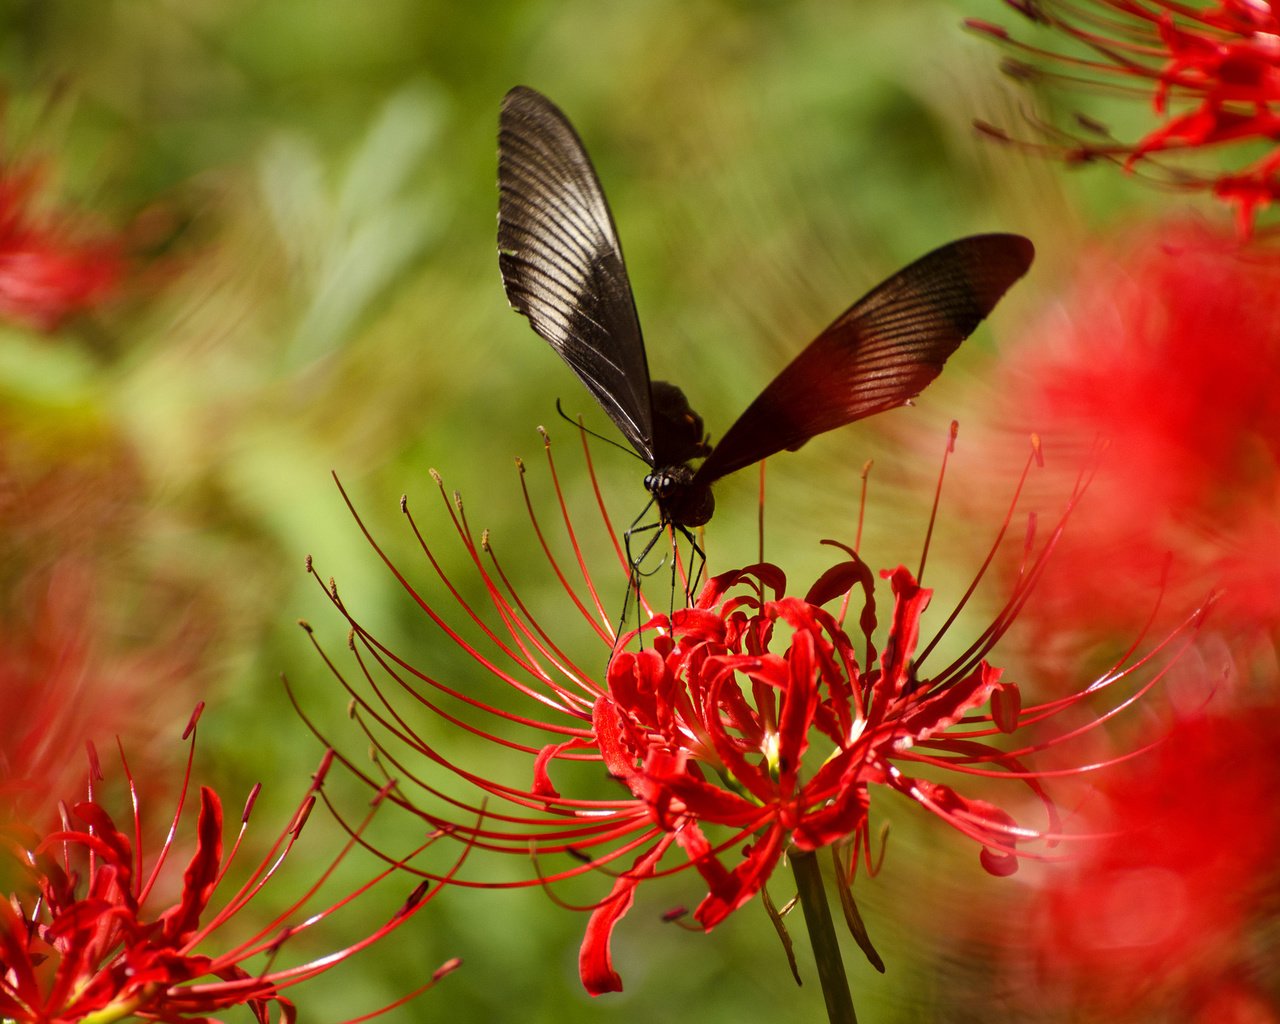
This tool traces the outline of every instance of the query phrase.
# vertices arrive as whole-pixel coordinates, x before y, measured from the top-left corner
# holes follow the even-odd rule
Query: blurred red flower
[[[1280,630],[1280,408],[1274,385],[1280,378],[1280,320],[1275,311],[1280,291],[1280,253],[1240,246],[1201,227],[1173,224],[1148,228],[1082,254],[1075,285],[1004,359],[997,414],[1014,438],[1025,429],[1039,430],[1054,449],[1077,453],[1054,461],[1079,464],[1100,439],[1105,444],[1090,491],[1062,545],[1060,563],[1039,587],[1028,621],[1060,637],[1075,631],[1132,630],[1142,622],[1167,564],[1172,607],[1187,607],[1215,586],[1223,590],[1215,627],[1239,640],[1255,632],[1264,639]]]
[[[86,612],[92,605],[88,574],[68,560],[52,570],[24,579],[11,609],[6,607],[9,629],[5,644],[0,645],[0,824],[22,816],[33,804],[44,802],[50,793],[62,792],[77,774],[74,756],[94,734],[115,732],[135,714],[135,688],[111,686],[107,671],[92,655],[93,638]]]
[[[0,317],[44,331],[54,331],[67,317],[93,308],[113,296],[123,274],[123,263],[118,242],[104,238],[84,239],[66,214],[41,214],[35,209],[40,176],[32,170],[0,166]]]
[[[357,669],[350,676],[328,659],[376,753],[377,770],[397,775],[396,799],[431,824],[484,849],[536,860],[535,878],[453,880],[471,886],[551,885],[596,872],[613,876],[612,893],[593,904],[579,963],[582,983],[593,995],[622,988],[610,952],[611,934],[642,882],[693,867],[708,888],[693,918],[708,931],[762,890],[786,850],[853,849],[846,886],[860,859],[872,861],[868,817],[873,790],[899,792],[979,844],[986,870],[1008,875],[1022,856],[1044,856],[1033,844],[1057,841],[1053,807],[1024,758],[1059,742],[1051,735],[1011,744],[1008,734],[1043,721],[1126,678],[1133,667],[1117,667],[1075,697],[1022,709],[1018,688],[986,660],[1044,569],[1063,525],[1056,525],[1038,549],[1026,548],[1025,571],[994,620],[948,664],[925,667],[973,589],[927,643],[921,640],[922,618],[933,595],[903,566],[880,575],[890,581],[894,607],[883,629],[875,575],[852,550],[801,598],[787,595],[782,570],[765,563],[712,578],[693,607],[655,616],[638,630],[615,640],[561,497],[562,524],[585,590],[581,595],[552,553],[547,530],[534,518],[534,530],[556,578],[609,659],[604,686],[566,654],[511,586],[486,535],[477,543],[457,508],[446,505],[491,605],[492,618],[464,602],[462,587],[446,576],[411,515],[410,524],[427,560],[483,639],[473,645],[369,538],[414,602],[481,671],[510,689],[524,706],[501,706],[501,694],[481,699],[475,681],[450,685],[392,652],[355,618],[332,583],[325,590],[349,624]],[[409,725],[409,715],[425,707],[440,720],[505,752],[520,770],[511,783],[462,762],[459,749]],[[948,776],[979,786],[998,778],[1018,780],[1044,803],[1047,824],[1029,828],[994,804],[937,781]],[[842,625],[850,603],[857,609],[855,640]],[[571,864],[548,872],[543,863],[560,855]],[[661,864],[676,849],[685,860],[672,868]],[[616,788],[600,790],[601,765]],[[627,563],[614,535],[614,551],[625,575]],[[1155,671],[1138,692],[1160,679]],[[840,599],[838,613],[822,607]]]
[[[1080,56],[1013,39],[1004,28],[973,19],[968,27],[995,38],[1025,58],[1010,62],[1006,70],[1021,80],[1057,79],[1071,87],[1118,89],[1148,96],[1159,124],[1133,142],[1115,141],[1094,119],[1084,116],[1061,144],[1060,155],[1076,162],[1099,158],[1122,159],[1127,170],[1156,156],[1172,156],[1207,148],[1231,148],[1240,155],[1231,169],[1199,170],[1180,162],[1174,165],[1154,164],[1164,180],[1179,187],[1208,190],[1237,206],[1240,231],[1248,235],[1258,211],[1280,197],[1280,19],[1270,0],[1220,0],[1210,3],[1183,3],[1166,0],[1005,0],[1010,6],[1035,24],[1044,25],[1083,46]],[[1087,140],[1074,133],[1089,129],[1097,137]]]
[[[1026,933],[1009,957],[1034,975],[1026,981],[1038,995],[1105,1019],[1171,1019],[1160,1013],[1174,1007],[1180,1020],[1280,1020],[1280,990],[1266,996],[1267,985],[1277,985],[1274,942],[1266,939],[1280,898],[1280,874],[1274,853],[1280,841],[1280,817],[1271,806],[1280,783],[1280,762],[1274,754],[1280,739],[1280,713],[1267,707],[1229,716],[1199,715],[1172,728],[1154,752],[1100,776],[1094,799],[1081,810],[1083,830],[1096,836],[1073,861],[1043,874],[1027,899]],[[1224,1008],[1238,1002],[1255,1008],[1237,1019]]]
[[[282,992],[327,970],[399,928],[429,899],[425,885],[419,885],[395,915],[346,947],[289,967],[279,962],[290,939],[302,932],[330,926],[330,919],[397,870],[383,865],[370,880],[327,906],[314,906],[321,884],[359,841],[359,827],[326,867],[302,861],[307,880],[300,896],[283,911],[264,912],[259,920],[251,921],[253,902],[284,868],[298,862],[294,850],[332,762],[327,756],[302,803],[259,864],[246,873],[240,888],[228,893],[228,877],[260,787],[254,787],[241,816],[240,834],[230,851],[224,849],[222,803],[214,789],[201,787],[192,856],[181,875],[176,903],[156,906],[177,879],[165,866],[176,848],[192,770],[189,756],[178,803],[164,841],[149,863],[144,859],[139,793],[125,764],[134,820],[121,828],[94,792],[101,777],[94,758],[87,799],[63,810],[63,827],[47,833],[13,826],[4,847],[9,861],[0,876],[16,887],[9,899],[0,901],[0,1016],[9,1021],[42,1024],[134,1018],[168,1021],[202,1021],[229,1007],[245,1005],[265,1024],[275,1003],[281,1020],[293,1021],[296,1010]],[[457,965],[450,961],[419,992]],[[198,709],[187,730],[193,745]]]

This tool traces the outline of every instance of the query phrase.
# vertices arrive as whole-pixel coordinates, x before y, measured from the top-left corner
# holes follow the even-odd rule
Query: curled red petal
[[[632,906],[636,887],[642,881],[652,876],[659,862],[673,840],[672,835],[665,835],[649,850],[638,857],[630,870],[618,877],[609,896],[591,915],[579,956],[580,979],[590,995],[594,996],[623,990],[621,978],[612,965],[611,939],[614,928]]]
[[[863,562],[850,560],[838,563],[825,571],[810,588],[804,599],[809,604],[818,606],[843,595],[860,583],[865,586],[870,577],[870,570]]]
[[[966,677],[949,684],[939,692],[922,700],[901,717],[903,733],[918,741],[928,738],[953,726],[969,712],[987,703],[998,686],[1001,670],[993,667],[983,661]]]
[[[753,845],[742,863],[730,872],[718,874],[715,878],[705,868],[707,857],[697,863],[698,870],[711,882],[711,892],[703,900],[695,911],[694,918],[708,931],[753,897],[770,876],[780,857],[785,836],[783,827],[777,823]]]
[[[894,570],[881,572],[882,577],[890,580],[895,599],[889,636],[881,656],[881,678],[876,687],[878,697],[886,706],[900,694],[907,680],[910,663],[919,639],[920,618],[932,597],[932,590],[920,587],[911,573],[903,565]]]
[[[594,703],[592,718],[594,735],[606,769],[613,776],[620,779],[629,778],[634,772],[634,762],[623,742],[623,730],[617,706],[614,700],[608,696],[602,696]]]
[[[222,851],[222,820],[221,803],[215,791],[208,787],[201,787],[201,805],[197,827],[197,848],[184,873],[181,903],[162,914],[164,933],[170,942],[179,943],[199,927],[199,920],[217,883]]]
[[[574,738],[557,744],[548,744],[541,749],[535,759],[534,768],[534,779],[531,793],[553,799],[558,798],[560,794],[551,781],[547,768],[548,764],[566,750],[581,748],[587,745],[581,737]]]

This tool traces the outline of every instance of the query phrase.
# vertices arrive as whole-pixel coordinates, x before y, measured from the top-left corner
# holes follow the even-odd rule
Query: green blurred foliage
[[[1045,165],[977,138],[970,120],[1014,116],[1026,100],[999,80],[994,53],[959,28],[962,16],[992,14],[995,4],[732,0],[464,3],[429,0],[251,3],[245,0],[32,0],[0,8],[0,70],[6,91],[6,161],[43,161],[58,200],[117,230],[135,259],[131,289],[109,308],[50,337],[0,332],[0,398],[5,432],[30,439],[51,465],[96,445],[125,447],[136,467],[126,499],[135,517],[98,594],[109,605],[132,580],[167,579],[165,599],[140,606],[132,631],[164,638],[163,618],[196,609],[208,639],[165,701],[136,715],[138,742],[179,732],[191,704],[208,699],[200,758],[232,789],[268,779],[264,807],[291,807],[321,750],[287,708],[280,672],[336,730],[345,700],[294,623],[307,618],[328,650],[341,654],[344,628],[302,565],[307,553],[386,643],[466,686],[470,663],[432,633],[366,544],[329,477],[336,471],[375,534],[399,563],[427,576],[395,501],[405,491],[469,599],[482,600],[426,470],[435,466],[464,497],[472,526],[489,529],[525,599],[554,623],[558,597],[528,531],[512,455],[524,454],[542,512],[554,513],[536,425],[545,423],[565,454],[578,444],[553,402],[611,433],[574,378],[506,305],[494,258],[497,104],[516,82],[542,89],[569,113],[591,150],[620,226],[656,377],[678,378],[716,436],[794,351],[875,281],[928,248],[970,231],[1023,230],[1041,246],[1041,264],[919,408],[822,438],[770,468],[768,552],[802,585],[830,561],[818,538],[851,539],[862,463],[877,458],[866,549],[878,566],[918,557],[936,461],[902,463],[902,416],[942,447],[952,399],[973,382],[994,343],[1051,285],[1074,233],[1110,200]],[[450,955],[467,965],[395,1020],[818,1020],[822,1009],[815,978],[797,990],[763,911],[750,906],[709,937],[659,923],[661,910],[699,897],[691,873],[646,896],[620,930],[616,951],[628,991],[593,1002],[576,981],[576,948],[586,917],[557,907],[542,891],[449,892],[385,948],[299,994],[308,1020],[339,1020],[388,1002]],[[963,842],[950,851],[936,822],[896,831],[884,876],[862,886],[870,925],[891,968],[879,978],[849,945],[855,996],[864,1021],[920,1020],[945,1001],[946,959],[920,907],[959,891],[981,906],[997,886]],[[747,472],[720,487],[721,511],[707,536],[714,569],[754,558],[756,476]],[[595,449],[615,523],[624,525],[642,504],[641,467],[625,454]],[[967,581],[989,538],[960,530],[956,587]],[[579,461],[567,458],[564,484],[572,508],[592,501]],[[451,750],[456,762],[484,766],[491,750]],[[621,576],[603,598],[621,601]]]

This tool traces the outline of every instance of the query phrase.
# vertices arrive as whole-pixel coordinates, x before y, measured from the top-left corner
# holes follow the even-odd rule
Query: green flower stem
[[[829,1019],[832,1024],[856,1024],[856,1017],[847,978],[842,960],[818,860],[814,853],[791,850],[790,858],[807,929],[811,942]]]

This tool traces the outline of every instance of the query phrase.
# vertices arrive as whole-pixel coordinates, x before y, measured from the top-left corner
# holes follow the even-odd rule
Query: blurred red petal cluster
[[[1100,749],[1100,759],[1148,742],[1154,749],[1071,786],[1069,831],[1079,837],[1066,863],[1030,875],[998,935],[976,920],[969,925],[1004,953],[997,986],[1023,1008],[1067,1007],[1077,1020],[1280,1021],[1272,929],[1280,894],[1274,851],[1280,840],[1280,820],[1270,796],[1280,782],[1280,678],[1276,655],[1280,634],[1280,342],[1280,252],[1199,223],[1172,221],[1132,227],[1083,248],[1068,286],[1003,356],[988,408],[1014,437],[1032,429],[1043,435],[1050,490],[1073,487],[1082,472],[1091,480],[1045,576],[1019,618],[1038,656],[1058,657],[1068,678],[1096,646],[1143,629],[1153,614],[1180,617],[1214,591],[1218,596],[1201,633],[1175,669],[1168,712],[1151,716],[1137,732],[1114,730]]]
[[[1280,872],[1274,852],[1280,843],[1280,817],[1271,806],[1280,783],[1280,762],[1274,754],[1280,739],[1280,711],[1251,708],[1246,714],[1197,716],[1172,728],[1154,753],[1099,776],[1092,802],[1080,812],[1080,830],[1099,837],[1084,846],[1078,858],[1041,877],[1017,958],[1020,984],[1098,1019],[1152,1019],[1161,1011],[1183,1020],[1232,1020],[1224,1005],[1245,1002],[1254,1007],[1242,1020],[1261,1022],[1280,1020],[1273,940],[1268,938],[1271,918],[1280,902]]]
[[[36,209],[40,177],[35,171],[0,167],[0,317],[43,331],[54,331],[69,316],[89,310],[113,297],[123,276],[124,266],[119,244],[108,237],[85,237],[67,213],[45,214]]]
[[[1280,290],[1280,251],[1245,246],[1200,225],[1176,223],[1138,229],[1081,253],[1075,281],[1006,358],[997,387],[1004,426],[1043,433],[1053,466],[1071,477],[1096,457],[1096,475],[1062,542],[1055,570],[1046,575],[1029,610],[1046,631],[1128,631],[1142,624],[1167,568],[1167,603],[1176,612],[1196,605],[1211,589],[1222,591],[1214,626],[1238,637],[1273,634],[1280,623],[1280,400],[1280,319],[1275,310]]]

